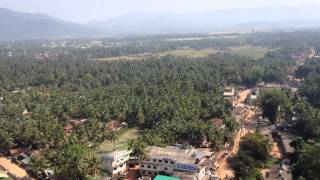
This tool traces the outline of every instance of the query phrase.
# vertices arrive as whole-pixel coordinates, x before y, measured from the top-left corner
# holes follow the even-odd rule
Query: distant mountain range
[[[203,12],[183,14],[157,13],[131,13],[112,19],[104,21],[97,21],[84,24],[80,24],[69,22],[43,14],[22,13],[0,8],[0,40],[33,39],[56,38],[91,37],[96,36],[125,35],[132,34],[150,34],[204,32],[229,30],[248,30],[253,27],[259,30],[271,30],[274,26],[279,30],[291,30],[311,28],[320,28],[320,7],[278,7],[276,8],[246,9],[233,9],[217,11]]]
[[[275,8],[245,9],[231,9],[227,10],[203,12],[183,14],[144,13],[132,13],[106,21],[96,22],[89,23],[92,26],[113,32],[122,33],[159,33],[182,32],[216,31],[238,29],[251,29],[253,26],[256,29],[273,29],[273,25],[282,30],[286,29],[313,28],[320,27],[320,7],[277,7]]]
[[[12,11],[7,9],[0,8],[0,39],[3,40],[35,39],[58,38],[80,37],[97,35],[101,32],[93,28],[84,25],[68,22],[49,16],[42,14],[21,13]]]

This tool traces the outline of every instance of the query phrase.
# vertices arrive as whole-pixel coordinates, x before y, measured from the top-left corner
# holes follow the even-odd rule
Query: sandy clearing
[[[0,157],[0,167],[4,169],[6,171],[12,176],[16,178],[27,178],[28,176],[27,172],[23,169],[17,165],[13,163],[8,159],[2,157],[1,159]]]

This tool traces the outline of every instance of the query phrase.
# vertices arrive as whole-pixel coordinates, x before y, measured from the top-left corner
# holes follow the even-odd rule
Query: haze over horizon
[[[98,21],[107,20],[130,13],[140,12],[171,13],[187,13],[222,10],[232,9],[253,8],[282,7],[314,6],[320,6],[320,0],[270,0],[266,1],[260,0],[243,0],[240,2],[237,0],[226,0],[222,2],[219,0],[204,0],[200,1],[192,0],[138,0],[134,1],[128,0],[120,0],[116,1],[108,0],[67,0],[69,1],[61,0],[28,0],[27,3],[23,3],[19,0],[0,0],[0,8],[7,8],[16,11],[32,13],[41,13],[56,17],[65,20],[80,23],[85,23],[93,21]]]

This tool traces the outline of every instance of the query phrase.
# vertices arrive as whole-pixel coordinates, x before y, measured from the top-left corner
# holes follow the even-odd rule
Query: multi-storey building
[[[129,159],[129,157],[132,151],[128,150],[123,150],[119,151],[115,151],[109,154],[103,155],[102,160],[102,167],[107,171],[113,176],[115,175],[119,175],[127,170],[127,163]]]
[[[192,148],[185,148],[173,146],[168,146],[164,148],[154,146],[150,146],[145,149],[148,153],[148,160],[141,161],[140,168],[140,173],[145,176],[150,176],[152,177],[158,175],[171,175],[177,177],[184,177],[185,180],[187,175],[188,179],[197,180],[201,180],[204,178],[205,174],[207,160],[205,154],[201,152],[196,151]]]

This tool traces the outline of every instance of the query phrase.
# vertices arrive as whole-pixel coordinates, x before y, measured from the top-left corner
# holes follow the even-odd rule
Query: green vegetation
[[[270,90],[263,92],[259,97],[259,103],[260,105],[264,116],[268,118],[270,121],[270,122],[274,124],[277,120],[279,116],[280,110],[280,108],[286,106],[288,100],[286,94],[280,90]]]
[[[123,56],[111,57],[95,59],[96,60],[108,61],[125,60],[142,60],[147,58],[151,56],[154,57],[161,57],[165,56],[170,55],[178,57],[198,58],[202,58],[207,57],[207,56],[212,54],[216,54],[218,51],[214,49],[203,49],[199,50],[193,49],[188,49],[186,50],[177,50],[167,51],[156,53],[148,53],[132,55]]]
[[[295,177],[303,178],[307,180],[315,180],[319,179],[320,175],[320,148],[319,146],[315,146],[305,145],[305,147],[301,151],[299,154],[298,159],[295,163],[293,169],[293,173]]]
[[[269,153],[271,146],[268,140],[266,137],[258,133],[253,133],[255,134],[250,134],[246,135],[240,143],[240,148],[237,155],[234,157],[230,159],[231,168],[233,169],[237,178],[244,179],[252,180],[257,179],[263,179],[262,174],[261,174],[259,169],[264,167],[268,162],[271,158]]]
[[[230,50],[226,50],[226,52],[233,54],[239,55],[242,56],[251,57],[255,59],[259,59],[265,57],[266,54],[275,50],[271,48],[267,48],[259,46],[239,46],[237,47],[231,47]]]
[[[303,65],[299,67],[295,74],[296,78],[304,78],[305,80],[297,93],[289,93],[289,105],[284,110],[284,117],[291,126],[292,127],[291,132],[298,137],[289,144],[294,148],[294,154],[290,158],[293,165],[293,176],[297,179],[304,179],[308,180],[319,179],[320,165],[320,158],[319,154],[320,150],[319,146],[320,134],[320,122],[319,118],[320,112],[319,90],[320,64],[318,60],[309,60]],[[314,48],[319,49],[318,44]],[[293,116],[296,120],[291,120]]]
[[[109,61],[120,60],[141,60],[145,59],[149,56],[157,57],[161,57],[165,56],[170,55],[178,57],[199,58],[203,58],[217,53],[219,52],[221,53],[223,52],[241,56],[250,57],[257,59],[263,58],[269,52],[273,52],[274,50],[275,49],[261,47],[259,46],[240,46],[236,47],[232,47],[223,51],[215,49],[180,49],[169,51],[165,51],[157,53],[147,53],[130,55],[122,56],[109,57],[96,59],[97,60]]]
[[[128,129],[121,129],[118,135],[118,139],[115,141],[115,145],[114,149],[117,150],[123,150],[128,149],[129,145],[129,141],[130,142],[138,137],[139,133],[137,129],[135,128],[130,128]],[[107,140],[103,142],[102,142],[97,149],[97,153],[99,154],[103,154],[112,152],[113,150],[113,145],[112,140]]]
[[[52,169],[59,178],[82,179],[101,175],[98,155],[116,149],[131,148],[140,159],[145,158],[144,148],[149,145],[157,145],[162,146],[185,142],[195,145],[205,137],[210,143],[213,150],[218,150],[231,141],[238,125],[231,115],[231,105],[222,97],[224,86],[252,86],[261,81],[270,82],[285,82],[288,67],[296,64],[290,55],[300,50],[300,46],[291,48],[276,48],[259,59],[245,57],[245,54],[236,55],[246,49],[233,49],[235,53],[215,53],[215,51],[228,51],[229,48],[242,46],[250,44],[247,35],[239,35],[238,38],[192,40],[188,41],[166,41],[167,37],[145,37],[141,39],[115,40],[106,39],[122,45],[111,47],[91,47],[87,48],[57,47],[49,48],[40,42],[29,42],[28,46],[20,42],[11,42],[0,46],[0,128],[0,150],[7,154],[11,148],[24,148],[28,151],[40,150],[40,154],[32,157],[31,170],[36,177],[47,169]],[[262,166],[268,158],[265,154],[267,150],[264,139],[258,135],[252,135],[245,139],[235,162],[242,164],[247,168],[250,164]],[[144,54],[159,54],[160,57],[148,56],[139,61],[124,60],[120,61],[91,61],[94,59]],[[108,129],[107,124],[112,120],[128,123],[129,127],[118,132]],[[249,166],[251,171],[247,175],[241,167],[236,170],[239,176],[261,177],[254,166]],[[223,129],[213,126],[210,120],[215,118],[223,119],[225,125]],[[312,120],[307,119],[308,127],[315,127],[317,113],[313,113]],[[256,43],[259,48],[263,46],[264,38],[259,36]],[[319,131],[313,128],[309,136],[316,136]],[[12,57],[5,56],[10,51],[15,52]],[[35,58],[44,52],[49,56]],[[256,50],[258,54],[264,50]],[[288,42],[283,40],[279,44]],[[167,55],[168,51],[174,55]],[[293,112],[286,108],[286,112]]]

